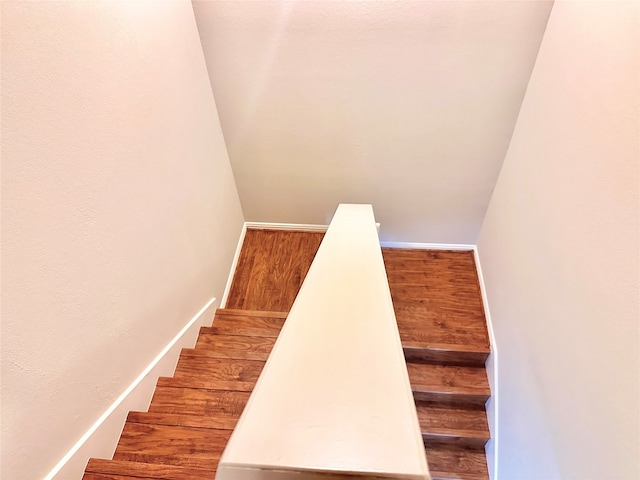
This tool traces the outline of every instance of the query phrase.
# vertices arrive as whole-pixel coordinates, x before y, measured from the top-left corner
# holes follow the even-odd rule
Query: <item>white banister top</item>
[[[430,479],[425,453],[386,276],[372,207],[368,205],[342,205],[338,208],[261,375],[220,460],[217,480],[253,480],[331,478],[349,473],[385,478],[408,479]]]

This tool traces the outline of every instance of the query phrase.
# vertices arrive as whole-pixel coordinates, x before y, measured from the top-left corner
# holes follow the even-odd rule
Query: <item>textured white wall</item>
[[[190,3],[182,0],[166,2],[147,1],[53,2],[2,1],[2,478],[31,480],[43,477],[179,330],[212,296],[221,296],[243,220]]]
[[[499,373],[499,479],[640,479],[639,354],[639,235],[640,205],[639,193],[640,155],[638,139],[640,122],[639,5],[636,1],[556,1],[506,158],[479,237],[478,245],[500,357]]]
[[[338,203],[373,203],[384,240],[474,243],[506,151],[551,7],[550,1],[305,1],[194,1],[194,11],[246,220],[303,223],[327,223]]]

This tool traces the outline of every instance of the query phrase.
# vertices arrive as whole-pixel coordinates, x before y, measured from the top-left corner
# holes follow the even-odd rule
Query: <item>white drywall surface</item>
[[[44,477],[201,307],[215,296],[220,298],[244,219],[222,136],[191,5],[189,1],[58,1],[52,2],[2,1],[2,7],[2,479],[31,480]]]
[[[499,479],[522,479],[631,480],[640,478],[639,263],[639,177],[640,73],[639,5],[636,1],[556,1],[509,149],[477,243],[496,339],[499,349]]]
[[[211,80],[245,216],[248,221],[327,224],[338,202],[374,204],[382,241],[449,243],[475,243],[517,116],[551,6],[551,1],[431,1],[302,1],[194,0],[194,9]]]
[[[220,461],[216,479],[221,480],[301,479],[318,478],[315,473],[374,475],[378,478],[409,479],[429,479],[424,447],[392,303],[372,208],[368,205],[342,205],[338,208],[293,305],[282,330]]]

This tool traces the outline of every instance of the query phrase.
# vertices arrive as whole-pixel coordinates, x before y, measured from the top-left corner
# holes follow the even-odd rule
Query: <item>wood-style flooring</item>
[[[218,309],[212,326],[202,328],[194,349],[183,349],[173,378],[160,378],[148,412],[130,412],[112,460],[90,459],[84,476],[85,480],[173,479],[177,480],[214,478],[218,460],[255,383],[290,309],[323,237],[322,233],[249,229],[245,238],[225,309]],[[434,479],[488,480],[484,448],[489,432],[484,405],[490,394],[484,364],[490,350],[473,252],[390,249],[384,248],[383,255],[430,469]]]
[[[226,308],[260,311],[271,311],[288,312],[292,305],[322,240],[324,233],[313,232],[247,229],[238,263],[226,304]]]

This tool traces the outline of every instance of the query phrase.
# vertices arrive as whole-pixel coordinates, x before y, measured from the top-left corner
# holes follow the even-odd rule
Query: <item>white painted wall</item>
[[[499,351],[499,479],[640,479],[639,354],[639,218],[639,127],[640,123],[639,4],[634,1],[556,1],[504,164],[477,242]]]
[[[221,297],[243,218],[189,1],[54,1],[50,2],[2,1],[2,478],[17,480],[42,478],[211,297]],[[90,454],[99,455],[105,448],[103,443]],[[78,471],[63,478],[80,478]]]
[[[551,1],[439,1],[435,0],[367,1],[305,1],[193,0],[193,4],[222,125],[245,215],[249,221],[326,224],[339,202],[372,203],[381,226],[382,241],[453,243],[475,243],[510,138],[551,7]]]

